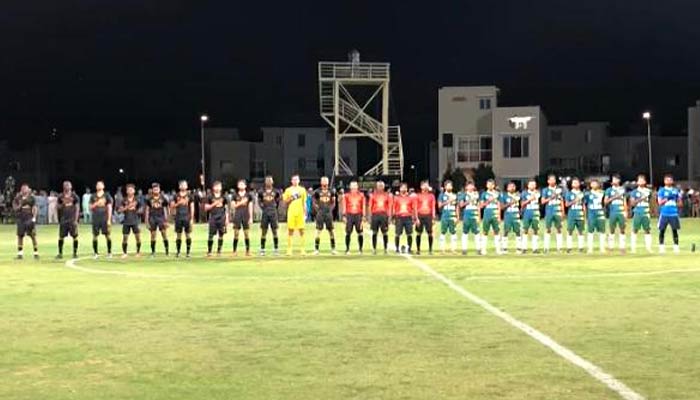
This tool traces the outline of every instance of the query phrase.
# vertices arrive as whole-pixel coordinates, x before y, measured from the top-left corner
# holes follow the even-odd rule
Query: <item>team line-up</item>
[[[470,234],[477,254],[487,254],[487,239],[492,233],[496,254],[508,253],[508,236],[515,236],[515,253],[550,251],[553,231],[556,251],[575,251],[594,253],[594,238],[597,233],[600,253],[615,249],[616,233],[619,252],[627,251],[626,230],[630,210],[632,218],[630,252],[636,252],[638,233],[643,232],[646,251],[652,252],[650,204],[652,193],[643,174],[638,176],[635,189],[627,193],[619,176],[612,176],[610,188],[603,190],[598,180],[592,179],[585,188],[582,179],[572,178],[570,187],[557,185],[556,175],[549,175],[546,188],[538,189],[535,179],[530,180],[523,191],[518,191],[515,182],[507,183],[504,193],[498,190],[494,180],[488,180],[485,190],[479,192],[473,182],[467,182],[463,191],[456,192],[451,181],[445,181],[437,197],[426,180],[422,182],[418,193],[410,193],[406,183],[401,183],[396,195],[386,190],[383,182],[378,182],[369,197],[359,190],[358,181],[350,182],[348,191],[338,196],[326,177],[321,178],[319,187],[312,195],[316,227],[315,254],[319,253],[321,235],[324,230],[329,233],[331,254],[336,254],[333,213],[338,202],[342,202],[342,217],[345,223],[345,253],[350,254],[351,234],[356,232],[359,254],[363,252],[365,223],[370,222],[372,251],[376,255],[380,233],[383,240],[383,252],[388,253],[390,223],[395,225],[395,252],[414,253],[413,241],[415,229],[415,254],[421,254],[421,238],[426,233],[429,254],[433,253],[433,221],[439,221],[439,251],[457,252],[457,225],[462,222],[461,253],[468,254]],[[111,222],[114,209],[124,215],[122,226],[122,256],[127,257],[130,234],[135,237],[137,256],[141,253],[140,227],[142,214],[150,232],[151,255],[155,255],[158,232],[162,238],[165,254],[169,255],[168,222],[172,217],[176,234],[176,256],[181,257],[184,235],[185,257],[191,256],[194,199],[186,181],[180,181],[175,197],[168,199],[157,183],[152,184],[152,191],[142,204],[137,198],[134,184],[128,184],[122,204],[116,204],[100,180],[89,202],[92,219],[92,248],[94,256],[98,258],[98,236],[105,235],[108,258],[112,256]],[[241,230],[247,257],[251,254],[249,230],[252,224],[254,194],[249,191],[245,180],[241,180],[231,197],[224,194],[221,182],[214,182],[204,204],[204,211],[208,213],[207,256],[212,256],[216,237],[216,255],[221,255],[225,236],[229,226],[233,227],[233,254],[237,255]],[[261,223],[260,255],[265,255],[268,232],[272,234],[274,254],[278,254],[278,209],[281,201],[287,205],[287,255],[293,255],[295,233],[299,236],[301,254],[305,254],[304,239],[307,193],[295,174],[285,191],[276,190],[272,177],[265,178],[264,186],[257,194],[262,213]],[[659,210],[659,252],[665,252],[664,239],[667,228],[672,229],[674,253],[679,251],[681,193],[671,175],[666,175],[657,195]],[[64,240],[70,235],[73,245],[73,258],[78,256],[78,224],[81,203],[67,180],[58,199],[59,222],[58,259],[63,257]],[[17,218],[18,258],[23,258],[24,236],[31,237],[35,258],[39,258],[36,227],[37,206],[29,185],[23,184],[13,203]],[[542,249],[539,243],[542,206],[544,210],[544,232]],[[407,246],[399,246],[402,234],[406,236]],[[574,249],[574,234],[578,243]]]

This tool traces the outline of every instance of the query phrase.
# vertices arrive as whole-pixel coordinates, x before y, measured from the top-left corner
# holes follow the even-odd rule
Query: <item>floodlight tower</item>
[[[355,174],[343,159],[340,150],[340,144],[343,139],[354,138],[368,138],[378,143],[381,148],[381,160],[368,170],[363,175],[387,175],[403,177],[404,162],[400,126],[389,126],[389,100],[390,64],[361,62],[359,52],[353,49],[349,54],[347,62],[322,62],[318,63],[320,107],[320,115],[334,130],[334,174],[338,176]]]

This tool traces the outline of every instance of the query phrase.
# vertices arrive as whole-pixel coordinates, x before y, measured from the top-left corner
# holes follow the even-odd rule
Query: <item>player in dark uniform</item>
[[[17,259],[23,259],[23,244],[25,236],[29,236],[32,240],[35,260],[39,258],[35,224],[38,211],[35,199],[28,184],[22,184],[19,192],[13,201],[13,208],[16,214],[17,224],[17,246],[18,250]]]
[[[145,207],[145,219],[148,223],[150,234],[151,257],[155,256],[155,252],[157,231],[160,231],[162,238],[166,256],[169,256],[169,243],[167,235],[168,221],[168,200],[162,192],[159,183],[152,183],[152,194],[147,197]]]
[[[113,199],[111,195],[105,191],[105,186],[103,181],[96,182],[96,192],[92,194],[89,204],[92,218],[92,230],[93,236],[92,245],[95,258],[99,257],[98,248],[98,238],[100,234],[104,235],[106,239],[108,257],[111,258],[112,254],[112,243],[110,234],[111,222],[113,207]]]
[[[254,197],[252,193],[248,192],[247,188],[247,184],[245,180],[239,180],[237,184],[237,190],[233,195],[231,201],[231,209],[233,213],[233,227],[234,231],[233,248],[233,255],[236,256],[237,252],[240,230],[242,229],[244,233],[244,239],[246,252],[245,255],[250,257],[250,243],[249,232],[252,221],[254,201]]]
[[[189,258],[191,249],[192,240],[191,235],[194,217],[194,198],[188,189],[188,184],[185,180],[181,180],[178,184],[178,191],[174,199],[171,199],[170,205],[172,212],[175,216],[176,246],[176,257],[180,257],[182,242],[182,234],[184,231],[186,238],[186,257]]]
[[[80,212],[80,198],[72,191],[72,183],[66,180],[63,184],[63,192],[57,197],[57,208],[59,219],[59,228],[58,251],[57,259],[61,259],[63,255],[64,239],[70,235],[73,242],[73,258],[77,258],[78,244],[78,224]]]
[[[281,197],[280,191],[274,188],[274,182],[271,176],[265,177],[264,188],[258,192],[259,203],[262,211],[261,222],[261,230],[260,255],[264,257],[265,253],[266,238],[268,229],[272,230],[274,250],[274,254],[278,256],[278,247],[279,243],[278,234],[278,208]]]
[[[219,181],[215,181],[212,186],[212,193],[208,195],[205,203],[204,210],[209,213],[208,221],[209,225],[208,240],[207,244],[208,248],[207,256],[210,257],[212,254],[213,239],[214,235],[218,235],[217,250],[217,255],[221,254],[223,243],[223,236],[225,235],[229,221],[227,202],[225,197],[222,192],[222,183]]]
[[[140,214],[142,211],[142,206],[135,194],[135,186],[132,184],[126,184],[126,195],[119,207],[119,212],[123,213],[124,217],[122,224],[122,235],[123,233],[122,250],[123,253],[122,258],[126,258],[128,253],[128,238],[131,233],[133,233],[136,241],[137,256],[140,256],[141,247],[140,228]]]
[[[314,254],[318,254],[320,245],[320,236],[323,229],[328,230],[330,238],[331,249],[331,253],[336,255],[336,244],[334,235],[333,214],[333,210],[336,205],[336,195],[335,190],[329,187],[329,178],[324,176],[320,181],[320,188],[315,190],[312,197],[313,205],[316,215],[315,219],[317,231],[315,241],[315,250]]]

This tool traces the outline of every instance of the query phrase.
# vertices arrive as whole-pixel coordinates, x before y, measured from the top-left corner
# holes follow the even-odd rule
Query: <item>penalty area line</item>
[[[578,355],[571,350],[561,345],[550,337],[529,325],[519,320],[457,284],[422,261],[416,259],[409,255],[403,256],[416,267],[444,284],[457,293],[510,325],[526,334],[570,363],[580,368],[618,394],[623,400],[646,400],[643,396],[594,364]]]
[[[177,277],[175,276],[152,274],[147,274],[135,272],[120,271],[112,270],[105,270],[82,267],[77,265],[76,262],[86,258],[79,258],[77,259],[70,259],[66,261],[64,265],[66,268],[81,272],[93,274],[104,275],[113,275],[126,277],[141,278],[168,279],[173,279]]]

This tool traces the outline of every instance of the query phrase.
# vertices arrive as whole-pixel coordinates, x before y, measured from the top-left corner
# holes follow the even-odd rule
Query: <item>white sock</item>
[[[578,248],[579,250],[583,250],[584,248],[584,237],[582,234],[578,234],[577,241],[578,239]]]
[[[604,233],[600,233],[602,234],[599,234],[599,242],[600,252],[605,252],[606,248],[605,249],[606,236]]]
[[[462,251],[466,252],[468,247],[468,234],[463,233],[461,239],[461,241]]]
[[[24,254],[23,250],[19,250],[17,254],[21,256],[22,255]]]
[[[678,253],[680,252],[680,248],[679,245],[674,244],[673,247],[673,249],[674,253]]]
[[[501,237],[501,250],[505,252],[509,251],[508,250],[509,242],[508,244],[509,240],[508,236],[505,236]]]
[[[619,249],[623,251],[626,249],[626,235],[622,234],[620,234],[619,237]]]
[[[652,247],[652,235],[650,234],[645,234],[644,238],[646,249],[649,251],[651,251]]]
[[[557,233],[556,236],[556,243],[557,251],[561,251],[563,246],[563,237],[562,233]]]
[[[440,235],[439,240],[439,245],[440,251],[444,251],[445,249],[445,235]]]
[[[611,233],[607,235],[608,239],[608,248],[612,250],[614,247],[614,233],[611,232]]]
[[[566,239],[567,247],[568,250],[572,250],[573,248],[573,236],[570,234],[568,234]]]
[[[487,252],[487,240],[488,236],[483,234],[481,235],[480,236],[480,249],[483,254],[486,254]]]
[[[500,242],[501,241],[501,237],[499,234],[495,234],[494,237],[494,241],[496,252],[499,253],[502,251]]]
[[[544,236],[544,249],[545,251],[549,251],[551,243],[551,236],[549,233],[545,233]]]
[[[534,251],[538,251],[539,247],[539,236],[536,234],[534,234],[532,238],[532,250]]]
[[[587,237],[588,245],[588,252],[593,252],[593,251],[594,233],[588,233]]]
[[[458,235],[455,234],[451,235],[451,251],[456,251],[457,236]]]
[[[632,233],[632,234],[630,237],[630,249],[632,253],[634,253],[636,252],[637,244],[637,235],[636,233]]]
[[[664,244],[660,244],[659,247],[659,253],[665,253],[665,246]]]
[[[522,243],[523,237],[521,236],[516,236],[515,241],[516,252],[517,251],[522,251],[523,249]]]

